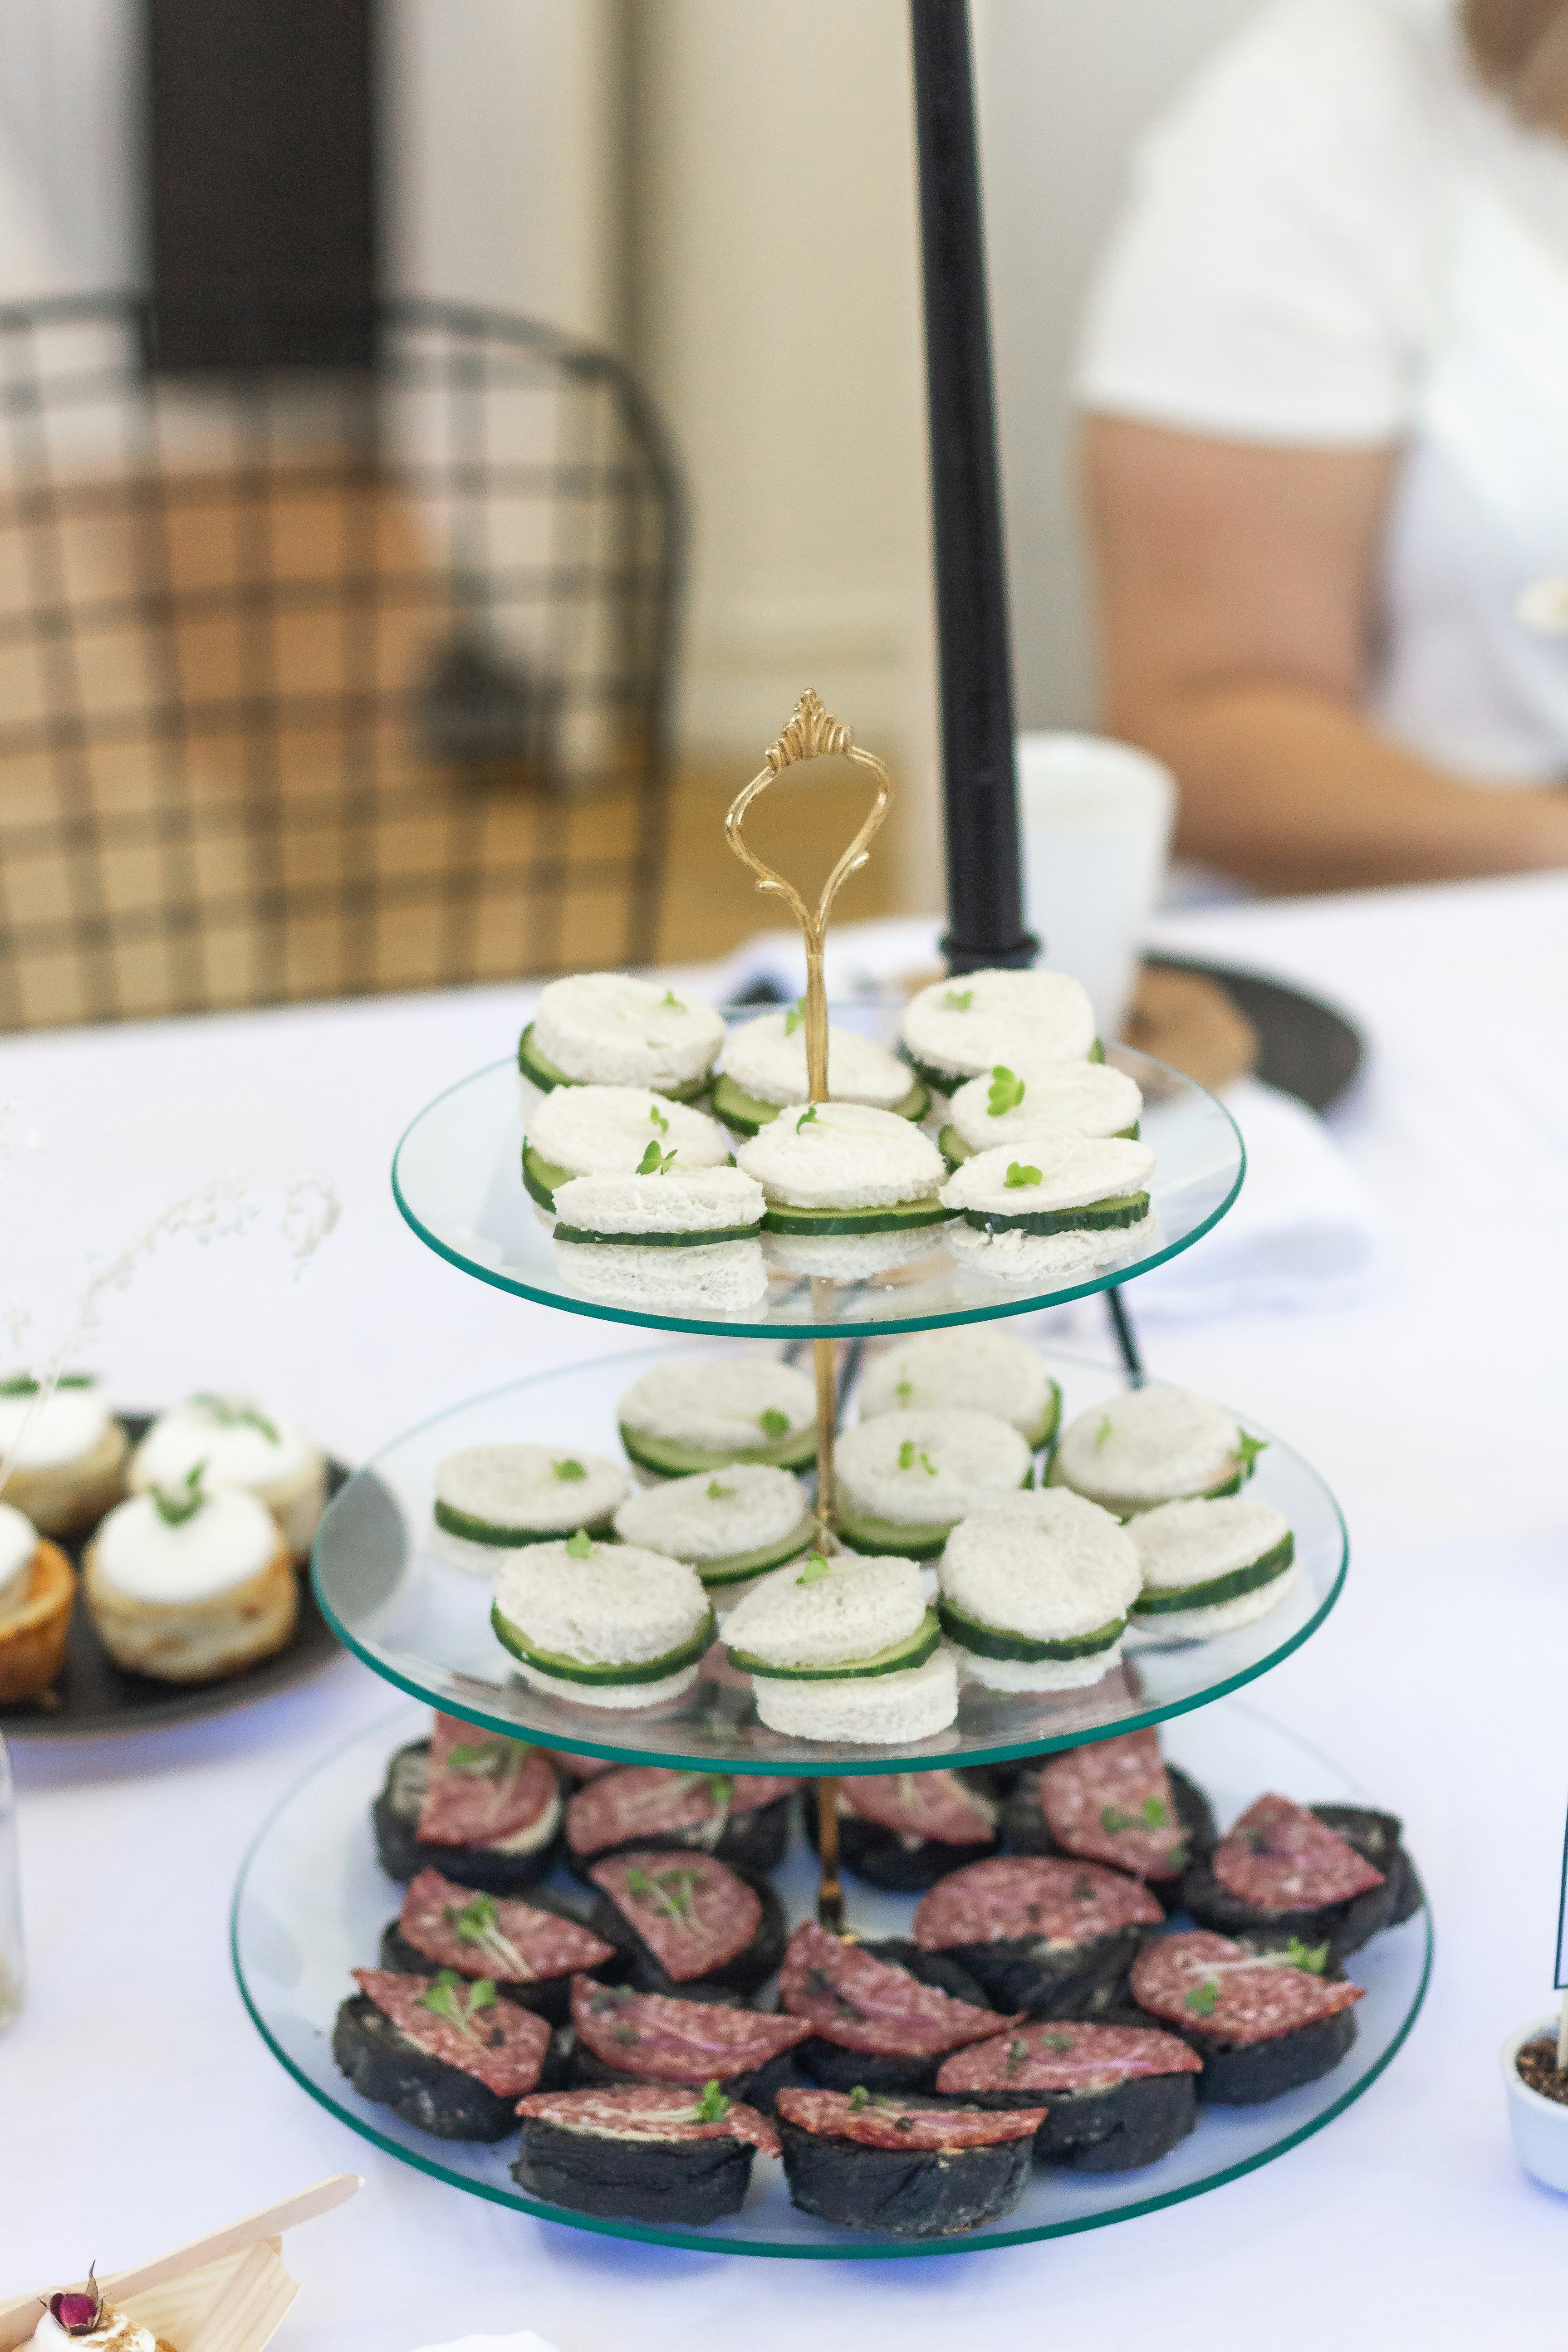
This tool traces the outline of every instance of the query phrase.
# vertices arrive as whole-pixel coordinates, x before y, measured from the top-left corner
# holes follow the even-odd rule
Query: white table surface
[[[1495,2054],[1508,2030],[1547,2009],[1568,1757],[1562,1692],[1568,1625],[1561,1352],[1568,1325],[1568,882],[1550,878],[1224,909],[1164,924],[1161,944],[1290,978],[1343,1003],[1371,1034],[1371,1069],[1335,1128],[1391,1223],[1395,1274],[1355,1310],[1150,1328],[1151,1369],[1242,1404],[1313,1458],[1342,1497],[1355,1547],[1348,1592],[1321,1634],[1249,1696],[1317,1741],[1404,1818],[1435,1905],[1439,1960],[1426,2012],[1387,2076],[1323,2135],[1227,2189],[1115,2230],[1013,2251],[910,2263],[783,2265],[661,2252],[536,2223],[441,2187],[362,2143],[292,2084],[249,2027],[228,1971],[225,1921],[238,1858],[271,1801],[329,1746],[396,1697],[347,1657],[295,1691],[201,1726],[84,1745],[16,1743],[32,1987],[23,2021],[0,2042],[0,2297],[97,2261],[111,2270],[343,2167],[366,2175],[360,2199],[288,2242],[306,2293],[278,2339],[279,2352],[393,2352],[468,2333],[533,2327],[566,2352],[691,2352],[692,2346],[917,2347],[970,2341],[1215,2347],[1322,2336],[1354,2345],[1562,2347],[1566,2205],[1515,2168]],[[277,1238],[168,1245],[110,1305],[91,1354],[126,1406],[226,1384],[255,1389],[353,1460],[433,1409],[522,1371],[610,1351],[626,1337],[467,1282],[406,1234],[389,1198],[389,1151],[409,1114],[455,1076],[510,1049],[524,992],[499,991],[26,1039],[0,1044],[0,1090],[40,1139],[0,1171],[0,1315],[19,1299],[48,1337],[85,1274],[173,1199],[229,1168],[321,1170],[342,1190],[343,1222],[298,1286]]]

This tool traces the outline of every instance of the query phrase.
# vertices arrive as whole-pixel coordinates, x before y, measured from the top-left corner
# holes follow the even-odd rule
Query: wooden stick
[[[842,1890],[839,1876],[839,1851],[838,1779],[826,1775],[816,1780],[819,1874],[817,1913],[819,1925],[830,1934],[842,1935],[844,1927]]]
[[[1560,2072],[1568,2070],[1568,1990],[1564,1990],[1561,2006],[1556,2060],[1557,2067]]]
[[[363,2185],[362,2177],[342,2172],[157,2259],[100,2282],[103,2294],[117,2303],[195,2270],[341,2206]],[[16,2352],[35,2331],[46,2298],[36,2294],[0,2310],[0,2352]],[[86,2281],[78,2281],[75,2289],[85,2289]]]
[[[812,1341],[816,1388],[817,1431],[816,1516],[827,1539],[822,1548],[829,1553],[837,1551],[837,1506],[835,1459],[837,1415],[837,1345],[832,1339],[819,1338]],[[814,1320],[832,1313],[833,1285],[821,1277],[813,1277],[811,1286]]]

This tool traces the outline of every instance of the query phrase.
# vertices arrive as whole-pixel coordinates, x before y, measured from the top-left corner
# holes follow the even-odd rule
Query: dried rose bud
[[[102,2299],[97,2289],[95,2280],[89,2272],[89,2292],[60,2292],[49,2298],[47,2307],[49,2315],[68,2336],[85,2336],[94,2331],[100,2323],[103,2309]]]

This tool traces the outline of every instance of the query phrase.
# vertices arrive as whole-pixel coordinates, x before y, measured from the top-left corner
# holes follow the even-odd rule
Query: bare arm
[[[1105,416],[1086,426],[1085,465],[1100,619],[1106,719],[1112,732],[1165,759],[1181,780],[1180,849],[1270,890],[1307,890],[1533,869],[1568,863],[1568,792],[1464,783],[1379,735],[1363,716],[1375,570],[1396,458],[1394,450],[1323,450],[1229,442]]]

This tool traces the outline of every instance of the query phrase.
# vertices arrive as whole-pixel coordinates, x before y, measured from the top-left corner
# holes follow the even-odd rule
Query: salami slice
[[[585,1856],[652,1837],[700,1832],[700,1843],[716,1845],[731,1818],[752,1813],[789,1795],[799,1785],[797,1780],[721,1774],[650,1767],[629,1767],[598,1778],[573,1796],[566,1810],[567,1839],[574,1855]]]
[[[920,1772],[854,1776],[841,1783],[841,1801],[853,1814],[911,1840],[962,1845],[983,1843],[994,1838],[998,1807],[954,1770],[943,1769]]]
[[[638,1993],[578,1977],[572,1987],[572,2016],[579,2042],[608,2066],[651,2082],[696,2086],[754,2072],[806,2038],[813,2029],[804,2021],[721,2004]]]
[[[1143,1729],[1052,1757],[1042,1769],[1039,1785],[1041,1811],[1054,1840],[1071,1853],[1110,1864],[1137,1876],[1158,1881],[1175,1879],[1186,1864],[1184,1835],[1155,1730]]]
[[[723,1864],[699,1853],[673,1854],[667,1850],[630,1850],[595,1864],[588,1875],[629,1922],[673,1982],[690,1982],[721,1968],[747,1948],[763,1920],[763,1905],[754,1891]]]
[[[1201,2073],[1203,2063],[1194,2051],[1181,2038],[1152,2029],[1129,2028],[1065,2021],[1026,2025],[957,2053],[944,2062],[936,2084],[940,2094],[962,2095],[997,2091],[1049,2094],[1096,2092],[1146,2077]]]
[[[1229,1938],[1205,1930],[1168,1936],[1145,1947],[1131,1968],[1131,1990],[1140,2007],[1207,2040],[1242,2047],[1265,2042],[1346,2011],[1363,1997],[1363,1989],[1344,1980],[1331,1981],[1290,1961],[1284,1953],[1255,1953]]]
[[[517,1899],[493,1898],[446,1879],[438,1871],[426,1868],[413,1880],[406,1892],[398,1923],[404,1939],[435,1966],[453,1969],[467,1976],[525,1984],[589,1969],[614,1958],[614,1948],[575,1922]]]
[[[708,2119],[700,2111],[700,2105],[669,2085],[647,2085],[616,2089],[537,2094],[519,2101],[518,2114],[587,2135],[632,2141],[690,2142],[728,2138],[747,2144],[764,2155],[778,2157],[781,2146],[775,2129],[760,2113],[740,2102],[731,2101],[719,2119]]]
[[[816,2136],[847,2140],[878,2149],[947,2155],[1031,2137],[1045,2120],[1047,2110],[1042,2106],[1006,2111],[934,2107],[892,2098],[868,2097],[865,2094],[786,2088],[778,2094],[778,2111],[787,2121]]]
[[[984,1860],[946,1877],[921,1898],[914,1916],[914,1939],[926,1950],[1012,1940],[1036,1940],[1048,1947],[1072,1948],[1127,1927],[1160,1923],[1165,1916],[1158,1902],[1136,1881],[1093,1863],[1018,1856]]]
[[[809,2021],[812,2032],[845,2050],[876,2055],[931,2057],[993,2036],[1017,2021],[959,2000],[938,1988],[922,1984],[904,1969],[884,1961],[807,1922],[795,1929],[786,1948],[780,1979],[780,2003],[792,2017]]]
[[[357,1969],[353,1972],[362,1990],[404,2035],[427,2055],[476,2078],[496,2095],[508,2098],[531,2091],[537,2082],[550,2046],[551,2030],[543,2019],[512,2002],[497,2000],[491,1985],[489,2003],[483,2000],[483,1986],[380,1970]]]
[[[1258,1911],[1294,1912],[1342,1902],[1384,1884],[1384,1874],[1310,1811],[1279,1795],[1264,1794],[1250,1806],[1214,1851],[1211,1866],[1215,1877],[1226,1891]]]
[[[427,1780],[417,1827],[420,1841],[441,1845],[504,1847],[531,1842],[544,1815],[560,1804],[555,1774],[542,1751],[437,1713],[432,1736]]]

